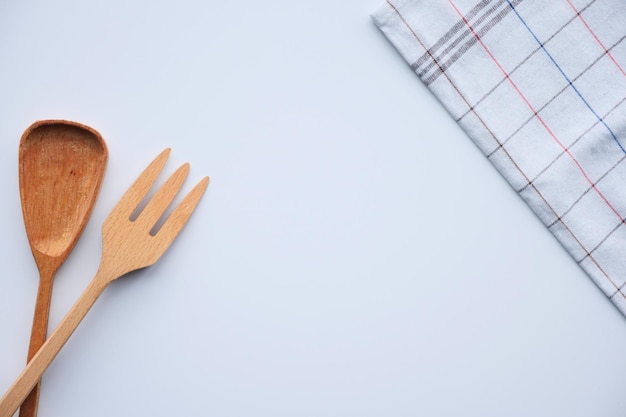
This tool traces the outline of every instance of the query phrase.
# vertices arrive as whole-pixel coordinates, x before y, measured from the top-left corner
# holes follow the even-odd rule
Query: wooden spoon
[[[72,250],[88,220],[100,188],[108,158],[107,148],[99,133],[87,126],[74,122],[59,120],[37,121],[24,132],[19,147],[19,180],[22,209],[28,240],[39,271],[40,277],[28,355],[29,362],[46,340],[53,279],[56,272]],[[40,384],[37,384],[22,405],[19,417],[34,417],[37,413]]]

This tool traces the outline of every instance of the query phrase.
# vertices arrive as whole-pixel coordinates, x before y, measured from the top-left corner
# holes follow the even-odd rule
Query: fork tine
[[[125,193],[111,212],[108,218],[113,218],[118,216],[122,216],[129,218],[133,212],[138,206],[148,192],[163,168],[171,152],[171,148],[167,148],[159,154],[148,166],[135,181]]]
[[[180,232],[195,209],[206,189],[209,182],[209,177],[205,177],[196,184],[196,185],[184,198],[180,203],[173,211],[159,230],[156,235],[158,242],[164,252]]]
[[[189,171],[189,164],[185,163],[178,168],[159,189],[151,199],[139,215],[136,221],[140,222],[147,225],[147,229],[151,229],[163,214],[174,198],[185,180]]]

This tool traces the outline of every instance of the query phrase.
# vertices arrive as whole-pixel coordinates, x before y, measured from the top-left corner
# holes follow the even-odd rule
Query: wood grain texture
[[[105,221],[102,228],[103,238],[102,256],[98,272],[87,288],[59,325],[0,400],[0,417],[11,417],[40,378],[105,288],[114,280],[131,271],[152,265],[161,257],[177,236],[195,209],[208,185],[209,178],[205,177],[187,194],[166,219],[157,232],[153,231],[157,220],[163,213],[179,190],[189,170],[187,163],[178,169],[158,190],[136,218],[133,213],[146,195],[162,169],[171,151],[167,148],[152,162],[128,190],[114,208]]]
[[[108,152],[104,140],[98,132],[87,126],[74,122],[62,120],[44,120],[33,123],[23,134],[19,146],[19,180],[22,211],[29,243],[39,271],[40,276],[27,359],[30,361],[46,340],[53,282],[56,272],[74,247],[86,224],[94,206],[104,175],[108,158]],[[20,417],[36,417],[41,384],[37,384],[20,409]]]

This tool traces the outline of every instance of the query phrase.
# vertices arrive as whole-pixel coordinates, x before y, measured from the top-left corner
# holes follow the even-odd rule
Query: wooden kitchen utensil
[[[91,128],[78,123],[60,120],[37,121],[24,132],[19,145],[19,180],[22,209],[28,240],[38,268],[40,276],[28,355],[28,361],[35,355],[46,339],[53,281],[57,270],[66,259],[82,232],[91,213],[102,182],[108,157],[107,149],[101,135]],[[40,387],[38,383],[20,409],[20,417],[36,417]]]
[[[184,198],[161,225],[161,218],[180,188],[189,171],[189,164],[182,165],[158,190],[138,215],[134,213],[148,192],[168,158],[170,150],[166,149],[150,164],[119,201],[105,221],[102,228],[103,238],[102,257],[98,271],[89,285],[52,334],[18,377],[0,401],[0,417],[11,417],[32,388],[39,380],[47,368],[100,295],[111,282],[129,272],[154,264],[172,243],[185,224],[200,200],[209,182],[209,177],[204,177]]]

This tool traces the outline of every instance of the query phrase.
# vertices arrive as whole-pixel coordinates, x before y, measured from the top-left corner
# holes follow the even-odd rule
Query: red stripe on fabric
[[[548,208],[557,218],[564,228],[586,254],[584,259],[589,258],[598,269],[614,287],[617,290],[613,296],[619,293],[626,299],[626,294],[623,293],[621,289],[611,278],[568,226],[557,214],[555,210],[533,183],[529,179],[506,149],[502,145],[496,136],[489,128],[485,122],[476,111],[476,109],[472,107],[467,99],[445,71],[442,72],[448,82],[459,96],[471,110],[471,111],[501,148],[516,170],[522,175]],[[393,9],[403,23],[411,33],[414,38],[427,53],[429,51],[397,8],[392,4],[390,0],[387,0],[387,4]],[[440,67],[439,63],[435,57],[429,54],[432,60]]]
[[[626,72],[621,66],[615,59],[599,38],[596,33],[592,30],[590,26],[587,22],[583,17],[581,13],[571,1],[572,0],[566,0],[570,7],[573,9],[577,16],[595,40],[600,46],[610,59],[616,66],[623,75],[626,76]]]
[[[513,87],[525,103],[556,142],[578,167],[584,177],[589,183],[591,187],[617,216],[623,224],[626,222],[617,211],[590,179],[580,164],[571,153],[556,136],[534,108],[493,54],[486,46],[480,37],[476,33],[465,17],[456,6],[452,0],[447,0],[453,8],[472,32],[476,39]],[[620,294],[626,299],[626,296],[621,289],[605,271],[569,228],[561,218],[557,216],[561,223],[572,237],[581,247],[596,266]],[[531,184],[537,193],[555,215],[555,211],[540,192]],[[397,9],[387,0],[387,1],[401,17],[406,26],[410,28]],[[525,178],[526,176],[512,159],[507,151],[507,156],[512,160],[516,167]],[[468,105],[467,100],[461,95]],[[474,110],[471,111],[478,116]],[[452,81],[447,77],[449,82]]]
[[[520,97],[552,138],[572,160],[579,169],[581,173],[598,195],[622,222],[626,222],[625,220],[602,193],[595,185],[583,168],[567,147],[565,147],[538,112],[534,108],[530,102],[500,63],[490,50],[484,43],[480,37],[475,33],[474,29],[465,18],[452,0],[448,0],[449,2],[456,12],[461,17],[477,39],[477,40],[491,59],[509,82],[516,92]]]
[[[504,153],[511,162],[516,170],[524,177],[529,184],[541,199],[549,210],[555,215],[564,228],[586,254],[585,258],[589,258],[599,270],[616,289],[616,294],[619,293],[626,299],[626,296],[617,285],[604,270],[597,261],[563,220],[557,214],[555,210],[533,183],[529,179],[506,149],[502,145],[496,136],[489,128],[485,122],[476,111],[476,109],[472,107],[467,99],[445,71],[442,72],[448,82],[459,96],[471,110],[471,111],[501,148]],[[397,8],[392,4],[390,0],[387,0],[387,4],[393,9],[403,23],[411,33],[414,38],[424,50],[428,53],[428,49],[414,31]],[[432,60],[440,67],[439,63],[435,57],[429,54]]]

